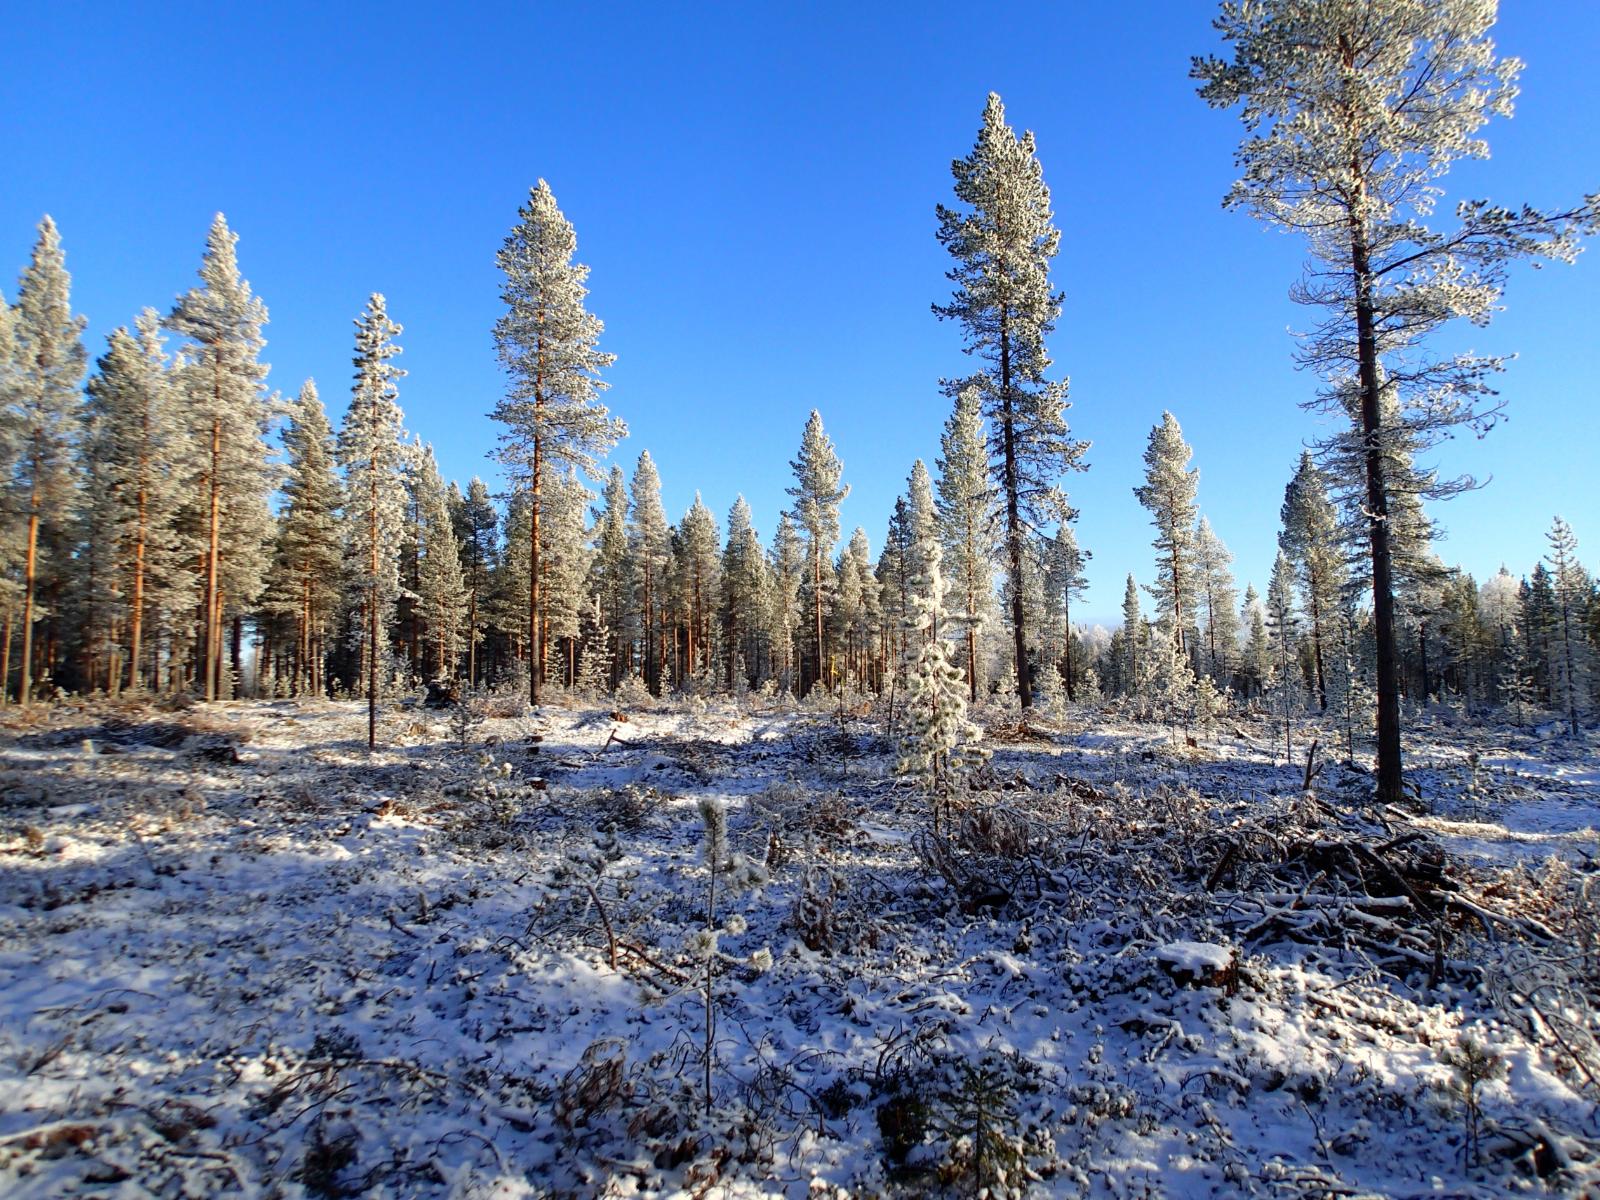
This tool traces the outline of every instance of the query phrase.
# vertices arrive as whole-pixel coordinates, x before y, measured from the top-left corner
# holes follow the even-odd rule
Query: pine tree
[[[476,687],[481,683],[478,655],[487,624],[487,598],[498,559],[498,536],[499,519],[487,487],[481,479],[473,477],[456,515],[456,535],[462,556],[463,581],[467,596],[466,629],[469,685]]]
[[[1247,584],[1245,596],[1240,609],[1240,621],[1247,631],[1239,670],[1245,686],[1245,694],[1247,698],[1259,695],[1265,687],[1271,671],[1272,653],[1266,630],[1264,606],[1253,584]]]
[[[915,631],[917,616],[912,602],[911,553],[909,546],[910,517],[907,502],[903,496],[897,498],[889,520],[884,546],[875,569],[879,590],[882,625],[880,650],[890,677],[892,715],[894,700],[893,689],[902,675],[907,657],[906,646],[909,635]]]
[[[1080,549],[1070,523],[1062,519],[1050,540],[1046,552],[1045,584],[1051,599],[1050,611],[1059,612],[1065,673],[1065,698],[1070,702],[1076,702],[1076,685],[1073,661],[1074,633],[1071,620],[1072,602],[1087,590],[1088,583],[1084,570],[1084,563],[1088,555]]]
[[[507,426],[498,457],[529,495],[531,567],[528,618],[533,667],[529,681],[530,702],[538,705],[543,648],[540,629],[547,622],[539,595],[543,573],[539,563],[544,484],[547,478],[572,469],[592,473],[598,460],[627,433],[623,422],[610,416],[596,396],[607,386],[598,376],[616,357],[596,349],[604,325],[584,308],[588,267],[573,262],[577,237],[542,178],[519,213],[519,220],[496,257],[507,279],[501,295],[508,309],[494,327],[500,359],[513,380],[508,394],[495,408],[493,417]]]
[[[1265,627],[1270,643],[1272,682],[1277,693],[1284,724],[1286,759],[1292,762],[1292,711],[1299,697],[1298,619],[1294,607],[1294,572],[1286,556],[1281,550],[1276,557],[1268,588],[1265,612]]]
[[[956,200],[969,211],[938,206],[938,239],[957,261],[947,275],[957,288],[949,305],[933,306],[938,317],[959,321],[965,331],[965,351],[984,360],[984,367],[972,378],[945,381],[950,395],[975,387],[990,428],[990,469],[1002,508],[1005,555],[1009,573],[1014,662],[1019,702],[1024,709],[1031,704],[1024,604],[1026,546],[1030,529],[1041,524],[1039,506],[1054,499],[1058,480],[1067,470],[1082,469],[1087,443],[1071,439],[1065,418],[1067,383],[1046,379],[1052,364],[1044,343],[1061,312],[1062,296],[1051,289],[1048,272],[1060,244],[1031,131],[1018,138],[1007,124],[1001,98],[990,93],[974,152],[952,164]]]
[[[813,409],[806,424],[798,457],[790,464],[797,482],[786,491],[795,501],[792,517],[805,538],[814,632],[814,685],[829,687],[824,620],[826,598],[833,585],[831,557],[840,535],[839,503],[849,494],[849,486],[841,483],[842,467],[830,439],[825,434],[820,414]]]
[[[564,662],[563,681],[569,686],[574,682],[581,612],[587,600],[585,584],[590,568],[589,531],[585,520],[594,496],[572,469],[563,476],[551,479],[544,493],[545,520],[541,522],[538,559],[541,623],[537,644],[545,655],[542,669],[546,675],[557,665]]]
[[[282,437],[287,457],[287,476],[283,487],[284,499],[276,551],[277,576],[293,606],[296,644],[295,692],[319,693],[324,686],[322,666],[338,596],[338,574],[342,555],[339,514],[344,505],[343,491],[335,467],[336,446],[331,428],[314,382],[307,380],[293,405]]]
[[[753,524],[750,507],[740,495],[730,511],[721,567],[722,593],[720,617],[730,688],[736,690],[747,687],[764,674],[762,666],[768,623],[767,607],[769,586],[766,558]]]
[[[582,615],[583,644],[579,652],[578,669],[574,687],[583,697],[594,698],[614,690],[612,652],[613,634],[606,615],[606,609],[599,594],[593,594]]]
[[[916,604],[919,651],[907,684],[908,727],[902,738],[897,773],[915,776],[932,797],[936,823],[941,799],[947,804],[968,769],[982,760],[981,731],[967,720],[966,690],[960,670],[950,661],[948,640],[931,632],[940,626],[944,599],[940,546],[930,530],[913,555],[923,573],[913,581],[912,592]]]
[[[530,496],[524,488],[511,492],[505,513],[503,545],[490,586],[490,621],[503,634],[513,666],[501,671],[495,680],[500,683],[510,683],[515,672],[530,669],[527,640],[526,601],[530,588],[531,561],[530,544],[531,533]],[[527,679],[518,677],[520,689],[526,690]]]
[[[1213,531],[1207,518],[1201,516],[1195,534],[1195,564],[1200,590],[1200,601],[1205,613],[1205,644],[1211,678],[1225,689],[1229,686],[1238,654],[1238,622],[1235,609],[1237,595],[1232,574],[1228,569],[1233,557],[1224,543]]]
[[[954,613],[963,631],[970,703],[976,704],[979,691],[977,640],[994,601],[992,584],[994,495],[989,483],[981,403],[977,388],[964,388],[957,393],[954,410],[944,426],[939,463],[938,510],[942,530],[944,559],[957,603]]]
[[[47,215],[41,222],[31,261],[21,278],[12,326],[12,414],[14,446],[10,509],[22,522],[21,652],[19,698],[23,705],[30,704],[35,676],[35,623],[39,616],[41,580],[47,593],[59,593],[60,579],[68,567],[69,543],[77,497],[75,446],[79,430],[80,388],[88,359],[80,337],[87,321],[71,313],[70,282],[56,225]],[[48,671],[50,663],[45,657],[40,664]]]
[[[1309,452],[1302,452],[1296,473],[1287,486],[1281,512],[1282,528],[1278,538],[1280,548],[1296,569],[1302,609],[1310,621],[1310,641],[1317,682],[1319,706],[1325,712],[1328,707],[1326,647],[1331,640],[1329,632],[1337,627],[1341,599],[1347,584],[1338,517],[1328,493],[1327,479],[1316,466]]]
[[[771,556],[773,591],[771,614],[773,641],[780,649],[779,674],[784,692],[796,693],[799,687],[798,652],[797,642],[801,619],[800,595],[806,572],[805,548],[801,537],[788,513],[781,513],[774,535]]]
[[[1234,47],[1234,61],[1197,57],[1192,68],[1203,98],[1214,107],[1240,106],[1247,135],[1235,158],[1242,172],[1226,202],[1309,238],[1314,261],[1294,293],[1297,300],[1323,308],[1327,316],[1302,340],[1297,357],[1330,381],[1314,405],[1351,421],[1344,449],[1359,456],[1373,598],[1378,704],[1378,795],[1385,802],[1403,798],[1392,530],[1394,455],[1415,453],[1461,425],[1484,429],[1498,410],[1488,381],[1504,360],[1469,355],[1433,360],[1419,346],[1430,332],[1456,317],[1484,324],[1498,305],[1509,261],[1523,257],[1572,258],[1579,233],[1600,226],[1600,194],[1569,212],[1516,211],[1473,200],[1458,206],[1456,228],[1443,234],[1428,228],[1441,191],[1435,183],[1458,158],[1485,157],[1488,147],[1476,133],[1492,115],[1510,115],[1520,63],[1497,59],[1487,33],[1497,14],[1494,0],[1372,0],[1360,4],[1294,0],[1225,3],[1215,27]],[[1385,412],[1384,392],[1393,390],[1395,403]]]
[[[266,507],[267,449],[263,436],[273,411],[262,390],[268,368],[258,361],[268,312],[238,271],[235,235],[219,212],[211,225],[200,271],[201,285],[180,297],[167,319],[167,327],[187,342],[181,374],[200,467],[193,496],[203,573],[202,603],[197,626],[198,666],[207,700],[222,694],[223,630],[228,603],[237,608],[250,601],[259,583],[269,514]]]
[[[1141,668],[1140,658],[1144,640],[1144,624],[1135,577],[1130,573],[1127,577],[1122,608],[1122,618],[1123,648],[1126,659],[1124,666],[1125,690],[1128,695],[1136,694]]]
[[[120,601],[128,687],[136,689],[157,678],[153,663],[147,673],[148,630],[165,628],[194,598],[194,565],[185,561],[177,524],[192,455],[189,431],[182,418],[170,365],[163,347],[158,313],[146,308],[137,320],[134,332],[122,327],[114,331],[88,387],[91,437],[86,438],[86,473],[94,477],[103,511],[96,521],[96,540],[106,538],[110,576],[105,582],[108,592]]]
[[[1576,557],[1577,540],[1570,527],[1560,516],[1556,516],[1546,537],[1551,549],[1545,557],[1550,566],[1554,602],[1551,627],[1553,697],[1568,716],[1570,734],[1575,737],[1580,735],[1579,717],[1588,678],[1588,647],[1584,638],[1583,620],[1590,601],[1590,583]]]
[[[712,639],[713,617],[720,607],[721,593],[720,565],[720,535],[715,517],[702,501],[698,492],[680,524],[680,550],[678,568],[687,636],[686,655],[686,674],[699,677],[710,669],[715,648]]]
[[[595,537],[591,587],[603,611],[607,633],[613,639],[607,650],[607,661],[613,674],[605,682],[606,691],[613,690],[629,663],[622,642],[630,591],[630,561],[627,524],[628,516],[627,480],[620,466],[613,465],[602,493],[601,506],[595,516]]]
[[[1193,624],[1199,590],[1195,567],[1195,531],[1198,470],[1187,467],[1193,450],[1184,442],[1179,424],[1170,412],[1164,412],[1161,423],[1152,429],[1144,456],[1146,484],[1134,489],[1134,494],[1151,515],[1151,523],[1157,531],[1154,541],[1159,566],[1156,583],[1147,588],[1156,601],[1158,617],[1171,622],[1179,649],[1188,652],[1187,632]]]
[[[664,635],[658,612],[664,608],[666,573],[670,559],[668,524],[662,503],[660,478],[649,452],[644,450],[639,457],[631,483],[631,504],[629,512],[629,540],[632,559],[633,585],[639,619],[638,634],[646,684],[653,694],[660,695],[663,689],[661,675],[666,653]]]
[[[362,623],[357,629],[355,644],[363,649],[368,707],[368,747],[375,749],[379,677],[388,646],[387,635],[399,589],[398,545],[407,501],[405,475],[416,454],[404,430],[396,383],[406,372],[389,361],[402,350],[394,340],[403,328],[389,319],[384,296],[374,292],[356,326],[355,382],[352,399],[337,442],[337,457],[344,472],[346,536],[360,600]]]
[[[915,589],[917,582],[931,577],[921,547],[938,539],[938,525],[931,478],[924,462],[920,458],[915,461],[907,479],[906,510],[908,521],[907,569],[913,584],[913,600],[917,595]],[[938,629],[927,630],[927,636],[941,636]]]
[[[425,448],[414,480],[420,517],[421,549],[417,579],[417,606],[431,654],[423,660],[437,679],[449,679],[457,674],[461,647],[466,589],[461,564],[461,551],[453,526],[445,486],[440,476],[431,446]]]

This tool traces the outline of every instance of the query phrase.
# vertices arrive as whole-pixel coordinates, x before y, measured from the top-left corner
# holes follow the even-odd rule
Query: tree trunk
[[[1382,434],[1379,373],[1372,276],[1365,230],[1355,209],[1351,218],[1352,259],[1355,289],[1361,423],[1372,578],[1376,656],[1377,739],[1377,798],[1380,803],[1399,802],[1403,795],[1403,780],[1395,606],[1386,468]]]
[[[369,466],[371,478],[369,486],[369,580],[367,604],[367,648],[369,753],[375,749],[376,719],[378,680],[378,640],[380,628],[378,594],[379,549],[378,542],[378,464],[375,456]]]
[[[1310,591],[1312,623],[1313,631],[1313,650],[1317,681],[1320,711],[1327,712],[1327,691],[1325,673],[1321,614],[1319,606],[1317,581],[1313,574]]]
[[[1018,469],[1015,439],[1015,425],[1011,379],[1011,351],[1008,326],[1008,313],[1002,308],[1000,330],[1003,457],[1004,488],[1006,497],[1008,563],[1012,594],[1011,602],[1015,661],[1019,702],[1021,709],[1031,708],[1033,697],[1027,662],[1025,630],[1023,555]]]
[[[539,585],[540,553],[539,541],[542,475],[542,437],[536,435],[534,439],[533,464],[531,484],[529,629],[530,633],[530,704],[536,707],[539,703],[540,687],[543,659],[539,613],[540,589]],[[536,401],[536,407],[543,402]]]

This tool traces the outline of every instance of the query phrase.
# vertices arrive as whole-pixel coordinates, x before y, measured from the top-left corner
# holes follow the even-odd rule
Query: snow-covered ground
[[[101,707],[42,709],[0,730],[0,1194],[20,1200],[71,1195],[442,1196],[1027,1194],[1106,1197],[1600,1195],[1600,1084],[1593,1002],[1600,980],[1594,881],[1600,777],[1593,751],[1512,734],[1435,730],[1414,747],[1417,806],[1372,812],[1366,776],[1329,764],[1303,795],[1301,766],[1277,766],[1269,725],[1230,721],[1216,743],[1178,749],[1165,729],[1083,714],[1027,731],[997,728],[981,789],[931,829],[928,802],[894,775],[882,717],[722,704],[490,717],[459,747],[445,716],[411,708],[384,715],[379,753],[367,755],[358,705],[250,702],[168,712]],[[706,1092],[704,800],[724,802],[743,879],[719,879],[709,1111]],[[1479,1042],[1491,1056],[1478,1083],[1463,1048]]]

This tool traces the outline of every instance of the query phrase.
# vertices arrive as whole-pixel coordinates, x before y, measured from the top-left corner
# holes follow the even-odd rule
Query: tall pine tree
[[[1042,523],[1040,506],[1052,498],[1064,472],[1082,468],[1088,444],[1071,438],[1065,418],[1067,383],[1046,378],[1052,364],[1044,344],[1061,311],[1062,296],[1051,288],[1048,269],[1059,248],[1059,238],[1031,131],[1019,138],[1007,124],[1001,98],[990,93],[974,152],[952,164],[958,208],[938,207],[938,239],[956,261],[948,276],[957,287],[950,304],[933,306],[938,317],[958,321],[965,331],[965,352],[983,359],[984,367],[971,378],[945,381],[952,396],[971,386],[977,390],[990,432],[990,469],[1001,507],[1018,696],[1024,709],[1032,703],[1024,606],[1029,531]]]
[[[597,400],[606,385],[599,376],[616,358],[596,348],[604,324],[586,309],[588,267],[574,262],[576,233],[558,207],[548,184],[540,179],[496,259],[506,279],[501,296],[508,309],[494,327],[499,355],[512,380],[509,392],[494,409],[493,417],[507,426],[498,457],[529,496],[531,569],[529,573],[528,624],[533,666],[529,680],[530,703],[538,704],[543,663],[540,554],[543,490],[546,479],[571,470],[590,471],[627,431]]]

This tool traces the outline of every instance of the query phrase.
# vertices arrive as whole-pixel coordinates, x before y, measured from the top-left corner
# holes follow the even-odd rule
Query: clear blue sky
[[[1303,248],[1221,207],[1239,124],[1199,103],[1187,78],[1188,56],[1217,48],[1208,0],[1118,5],[1048,4],[791,5],[10,5],[0,44],[0,286],[10,298],[42,212],[59,222],[96,355],[112,327],[190,286],[212,212],[223,210],[239,235],[242,268],[268,306],[271,383],[288,393],[314,375],[337,419],[348,390],[351,322],[374,289],[406,327],[402,403],[450,477],[493,476],[491,407],[502,385],[490,338],[499,303],[494,254],[533,180],[545,176],[577,230],[607,348],[619,355],[608,401],[633,429],[616,454],[627,470],[644,447],[658,459],[674,520],[698,489],[721,518],[741,491],[770,536],[807,411],[820,408],[853,488],[843,516],[880,546],[887,514],[915,457],[933,458],[946,407],[936,381],[964,369],[959,331],[928,311],[948,293],[933,207],[950,196],[949,160],[971,149],[987,91],[1001,92],[1014,125],[1034,129],[1064,238],[1054,277],[1067,302],[1051,351],[1072,382],[1074,431],[1093,442],[1091,471],[1070,481],[1093,582],[1085,616],[1113,617],[1126,572],[1150,579],[1149,527],[1132,494],[1148,429],[1171,408],[1196,450],[1202,507],[1236,555],[1238,577],[1265,585],[1284,482],[1315,423],[1295,406],[1315,385],[1291,367],[1289,329],[1307,318],[1286,300]],[[1600,485],[1591,462],[1600,425],[1600,247],[1573,266],[1515,273],[1504,313],[1488,330],[1458,330],[1449,346],[1521,354],[1503,380],[1512,418],[1482,443],[1452,442],[1439,455],[1443,468],[1496,475],[1489,488],[1443,507],[1445,557],[1478,573],[1532,568],[1552,513],[1568,516],[1591,562],[1600,548]],[[1457,170],[1450,193],[1555,205],[1600,187],[1600,7],[1589,0],[1507,3],[1497,41],[1527,63],[1517,117],[1489,128],[1494,160]]]

